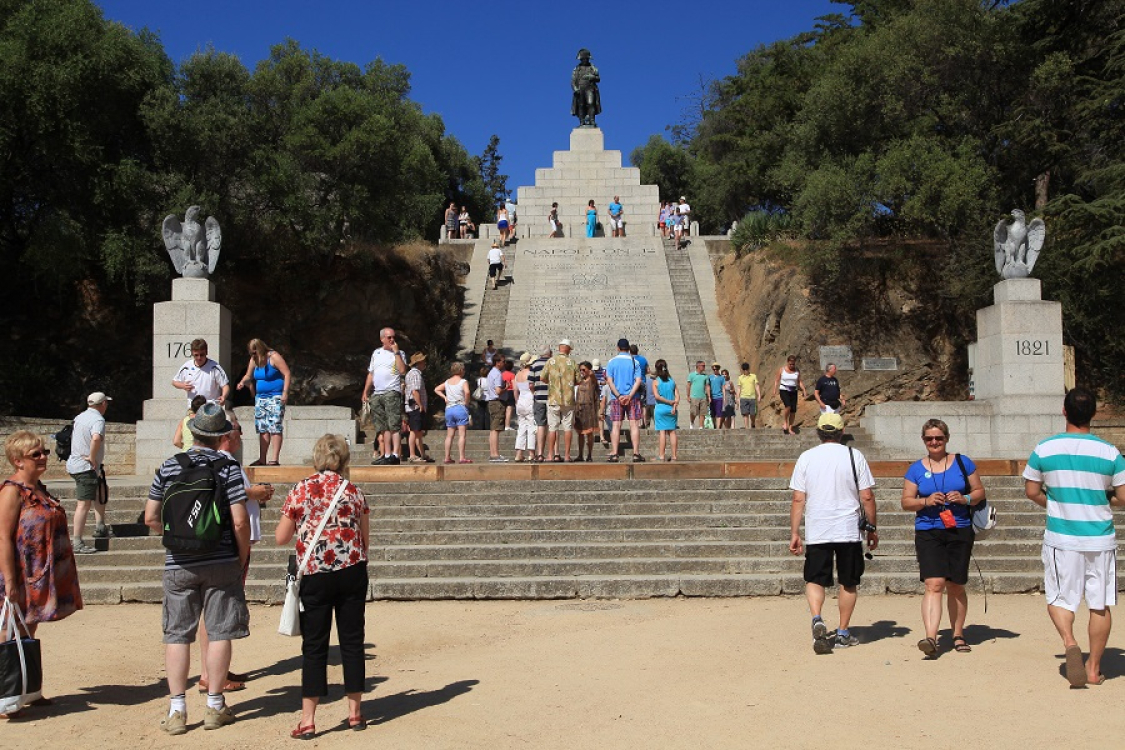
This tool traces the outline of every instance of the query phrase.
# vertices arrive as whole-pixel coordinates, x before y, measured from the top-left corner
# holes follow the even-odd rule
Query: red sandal
[[[292,730],[290,734],[291,738],[296,739],[305,740],[312,739],[315,735],[315,724],[303,726],[299,724],[296,729]]]

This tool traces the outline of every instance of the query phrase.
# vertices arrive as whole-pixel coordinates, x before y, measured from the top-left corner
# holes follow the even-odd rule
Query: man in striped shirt
[[[1094,394],[1083,388],[1074,388],[1064,399],[1065,432],[1048,438],[1039,443],[1029,458],[1024,474],[1026,496],[1047,511],[1043,548],[1045,591],[1049,616],[1062,638],[1065,651],[1067,679],[1074,689],[1105,681],[1099,667],[1111,628],[1110,606],[1116,603],[1116,539],[1111,506],[1125,506],[1125,460],[1114,446],[1090,434],[1090,423],[1097,409]],[[1081,649],[1074,636],[1075,614],[1084,596],[1089,610],[1089,656],[1083,666]]]

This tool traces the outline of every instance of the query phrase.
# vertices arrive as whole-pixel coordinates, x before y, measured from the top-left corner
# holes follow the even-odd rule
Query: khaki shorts
[[[92,502],[96,500],[99,481],[97,472],[94,469],[70,475],[75,480],[76,488],[76,496],[77,500],[82,501]]]
[[[369,397],[373,427],[375,433],[388,431],[397,432],[401,430],[404,405],[402,392],[397,391],[389,391],[375,394]]]
[[[490,430],[496,432],[501,432],[505,430],[505,418],[506,406],[499,399],[487,401],[490,424]]]
[[[245,598],[240,562],[235,560],[181,569],[165,569],[163,580],[163,596],[162,619],[165,644],[188,644],[194,642],[199,621],[202,614],[210,641],[227,641],[248,637],[249,614]]]
[[[573,430],[574,422],[574,406],[565,407],[548,403],[547,410],[548,432],[558,432],[560,429],[565,432],[569,432]]]

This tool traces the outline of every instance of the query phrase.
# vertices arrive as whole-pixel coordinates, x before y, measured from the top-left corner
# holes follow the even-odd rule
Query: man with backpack
[[[78,554],[89,554],[97,552],[96,548],[86,543],[84,533],[89,512],[93,505],[96,521],[94,538],[105,538],[113,535],[105,520],[105,501],[97,502],[105,447],[105,414],[110,398],[100,391],[90,394],[87,399],[88,408],[74,419],[66,465],[67,470],[75,482],[77,501],[73,525],[74,552]]]
[[[241,574],[249,558],[250,523],[245,505],[247,495],[239,464],[218,452],[222,437],[233,429],[220,405],[208,401],[187,424],[195,440],[191,450],[171,457],[160,466],[149,492],[145,513],[146,525],[162,533],[166,552],[163,585],[163,614],[166,672],[171,700],[168,716],[161,722],[161,728],[170,735],[186,733],[186,688],[192,643],[202,614],[210,642],[207,655],[209,682],[203,728],[218,729],[236,718],[222,695],[230,665],[232,640],[247,637],[249,616]]]

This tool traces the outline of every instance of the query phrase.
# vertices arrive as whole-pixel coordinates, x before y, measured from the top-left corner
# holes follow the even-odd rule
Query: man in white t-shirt
[[[406,360],[396,341],[394,328],[380,329],[381,347],[373,351],[362,393],[362,401],[370,404],[375,434],[383,433],[384,452],[382,456],[375,456],[372,465],[397,465],[401,463],[401,434],[404,402],[403,393],[403,377],[407,369]]]
[[[185,391],[189,405],[196,396],[202,396],[209,401],[213,401],[225,406],[230,390],[228,375],[218,363],[208,358],[208,345],[205,339],[197,338],[190,343],[192,359],[184,363],[172,381],[173,387]]]
[[[88,544],[84,538],[85,527],[91,507],[93,507],[96,519],[95,538],[107,538],[113,536],[112,529],[105,521],[105,496],[99,497],[99,486],[104,476],[103,462],[104,458],[106,425],[104,414],[112,398],[100,391],[89,394],[87,401],[88,408],[74,419],[70,455],[66,462],[66,469],[76,483],[76,505],[73,523],[73,551],[78,554],[91,554],[97,551],[95,547]]]
[[[864,555],[861,537],[861,506],[866,520],[865,532],[868,548],[877,548],[876,511],[873,490],[875,483],[865,458],[861,453],[841,444],[844,425],[839,413],[821,414],[817,424],[817,432],[822,444],[802,453],[795,465],[790,484],[793,494],[791,516],[790,552],[795,555],[805,553],[804,575],[806,595],[811,612],[815,654],[827,654],[833,649],[856,645],[859,641],[849,632],[849,623],[857,600],[857,589],[864,570]],[[839,625],[835,633],[829,632],[821,616],[827,588],[834,585],[832,570],[834,557],[840,585],[838,597]],[[803,515],[805,524],[805,539],[803,544],[799,531]]]
[[[498,242],[494,241],[491,246],[488,252],[488,261],[489,265],[488,276],[491,281],[492,289],[496,289],[500,277],[504,268],[504,254]]]

